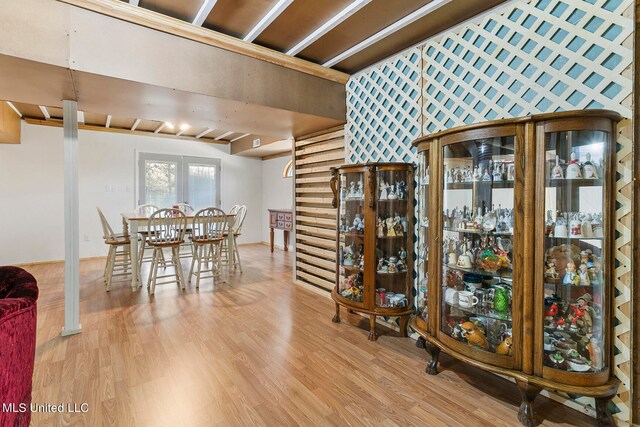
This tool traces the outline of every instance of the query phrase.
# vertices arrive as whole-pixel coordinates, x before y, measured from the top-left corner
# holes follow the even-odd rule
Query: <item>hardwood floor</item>
[[[81,425],[158,426],[264,425],[445,426],[516,426],[519,394],[515,384],[464,365],[443,354],[439,376],[429,376],[423,372],[428,353],[415,347],[414,341],[381,328],[378,342],[368,342],[368,320],[343,312],[342,324],[331,323],[334,307],[333,301],[291,283],[292,254],[278,251],[270,255],[268,246],[241,246],[244,273],[234,272],[225,284],[203,280],[198,291],[190,284],[183,293],[174,285],[159,285],[151,298],[145,287],[133,294],[126,282],[114,283],[110,293],[105,292],[102,277],[104,259],[81,262],[81,334],[63,338],[59,335],[63,324],[63,264],[25,266],[38,279],[40,291],[35,372],[33,380],[33,401],[39,403],[88,403],[88,413],[33,413],[33,426]],[[595,425],[594,419],[540,396],[536,402],[537,418],[543,425]]]

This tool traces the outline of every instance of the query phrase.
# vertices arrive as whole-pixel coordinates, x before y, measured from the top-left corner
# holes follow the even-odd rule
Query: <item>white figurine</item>
[[[387,188],[388,187],[385,181],[383,180],[381,180],[379,186],[380,193],[379,200],[386,200],[388,199]]]
[[[566,174],[566,179],[581,179],[582,177],[579,164],[575,152],[571,152],[571,159],[567,167]]]
[[[598,179],[598,172],[596,167],[591,161],[591,154],[587,152],[586,157],[586,161],[583,167],[584,177],[584,178],[589,179]]]
[[[560,156],[556,155],[556,159],[555,165],[552,170],[551,173],[551,179],[564,179],[562,167],[559,164],[559,157]]]

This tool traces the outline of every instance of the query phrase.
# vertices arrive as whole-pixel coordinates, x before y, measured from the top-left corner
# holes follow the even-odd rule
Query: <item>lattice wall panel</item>
[[[536,113],[578,109],[604,108],[619,111],[624,117],[631,117],[631,110],[622,103],[632,92],[632,79],[620,76],[633,62],[633,50],[623,44],[633,34],[633,20],[623,14],[634,0],[537,0],[529,2],[520,1],[468,25],[460,30],[428,43],[422,49],[425,66],[423,92],[424,135],[461,125],[508,117],[516,117]]]
[[[379,162],[417,162],[417,156],[410,146],[411,142],[421,134],[421,54],[419,48],[413,48],[379,66],[351,78],[347,84],[347,122],[346,131],[347,151],[346,156],[349,163]]]
[[[344,163],[344,129],[340,127],[326,132],[302,138],[295,142],[295,176],[296,236],[296,281],[328,290],[333,288],[335,283],[336,247],[336,209],[332,208],[332,194],[329,184],[331,167],[338,166]]]

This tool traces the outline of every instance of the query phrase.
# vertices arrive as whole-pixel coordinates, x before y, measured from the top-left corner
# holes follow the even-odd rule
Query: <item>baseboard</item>
[[[284,250],[284,245],[274,244],[274,248],[277,249]],[[288,245],[288,251],[292,252],[295,250],[295,246],[291,245]],[[266,242],[262,241],[264,242],[260,242],[260,244],[266,246],[270,246],[270,242]]]

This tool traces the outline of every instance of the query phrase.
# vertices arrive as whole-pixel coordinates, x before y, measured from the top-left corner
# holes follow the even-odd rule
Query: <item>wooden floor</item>
[[[423,372],[428,353],[415,347],[415,341],[380,328],[381,336],[376,343],[367,341],[367,321],[356,315],[343,314],[342,324],[332,324],[333,301],[291,283],[292,255],[277,250],[272,256],[266,246],[241,246],[245,273],[234,273],[225,285],[205,280],[197,291],[192,285],[182,292],[174,285],[158,286],[154,298],[144,288],[133,294],[126,283],[114,284],[110,293],[105,293],[102,281],[103,259],[81,262],[81,334],[64,338],[59,335],[63,324],[63,265],[57,264],[26,266],[40,282],[36,360],[33,382],[33,401],[40,403],[88,403],[88,413],[62,414],[34,413],[32,425],[184,426],[240,425],[249,426],[319,425],[390,426],[516,426],[519,394],[515,384],[466,366],[443,355],[440,375],[430,377]],[[541,425],[594,425],[595,420],[541,396],[536,402],[537,418]]]

